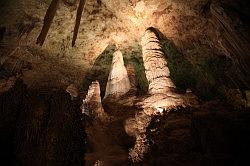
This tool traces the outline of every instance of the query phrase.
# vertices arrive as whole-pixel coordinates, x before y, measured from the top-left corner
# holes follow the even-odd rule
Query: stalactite
[[[130,90],[131,87],[127,72],[127,71],[124,65],[123,57],[121,51],[116,51],[113,56],[113,58],[110,72],[106,88],[105,97],[107,97],[110,95],[114,95],[117,97],[118,97],[126,93]]]
[[[83,11],[86,0],[80,0],[79,5],[77,11],[76,19],[75,24],[73,37],[72,42],[72,47],[74,46],[77,38],[79,28],[80,24]]]
[[[59,4],[60,0],[52,0],[52,1],[48,9],[44,18],[44,24],[40,34],[37,39],[37,44],[43,45],[44,42],[49,30],[51,25],[57,9]]]

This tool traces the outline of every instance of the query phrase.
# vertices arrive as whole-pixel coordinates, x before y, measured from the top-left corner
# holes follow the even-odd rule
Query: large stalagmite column
[[[113,95],[117,97],[118,97],[126,93],[130,90],[131,87],[127,71],[124,65],[123,57],[121,51],[116,51],[113,56],[113,58],[108,80],[106,88],[105,97],[105,98],[109,96],[109,95]]]
[[[143,57],[144,64],[146,76],[148,80],[149,84],[149,92],[151,96],[147,98],[141,103],[144,108],[153,107],[156,109],[145,109],[144,113],[149,114],[155,114],[162,113],[167,109],[179,106],[186,106],[191,104],[194,105],[198,104],[196,97],[191,93],[178,93],[174,84],[170,78],[170,73],[167,62],[164,56],[165,56],[161,45],[157,35],[157,30],[150,28],[146,30],[141,42]]]
[[[148,80],[149,84],[149,93],[152,94],[161,93],[165,93],[170,92],[171,88],[175,88],[174,84],[170,78],[170,73],[169,68],[168,68],[166,59],[164,58],[164,54],[159,40],[157,36],[153,30],[147,29],[143,37],[141,42],[142,48],[143,58],[145,69],[146,76]]]

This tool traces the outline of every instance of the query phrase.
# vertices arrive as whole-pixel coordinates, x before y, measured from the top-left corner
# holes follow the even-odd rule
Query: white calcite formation
[[[105,98],[109,96],[110,95],[117,97],[123,95],[129,91],[131,87],[127,71],[124,65],[123,57],[121,51],[116,51],[113,56],[113,58],[108,80],[106,88],[105,97]]]
[[[103,107],[102,106],[100,92],[100,86],[98,81],[94,81],[89,87],[89,89],[87,94],[85,100],[83,100],[83,104],[82,109],[83,113],[87,114],[95,118],[97,118],[103,121],[107,119],[107,115],[104,111]]]
[[[158,38],[154,32],[150,30],[146,30],[146,31],[141,41],[143,57],[144,64],[146,76],[148,80],[149,84],[149,93],[152,94],[161,93],[165,93],[170,92],[171,88],[175,88],[174,84],[170,78],[170,72],[162,50],[160,42]]]

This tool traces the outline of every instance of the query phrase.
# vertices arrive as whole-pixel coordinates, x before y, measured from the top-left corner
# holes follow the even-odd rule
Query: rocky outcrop
[[[155,116],[151,121],[147,129],[147,138],[149,142],[152,142],[150,149],[143,162],[139,165],[172,165],[170,166],[185,165],[199,166],[202,165],[249,165],[249,159],[247,156],[250,150],[249,137],[250,130],[248,120],[249,122],[250,115],[248,111],[240,111],[234,110],[230,107],[221,106],[215,103],[207,103],[198,110],[196,109],[182,109],[174,110],[163,116]]]
[[[131,87],[127,72],[126,67],[125,69],[122,53],[121,51],[117,51],[113,54],[113,58],[110,72],[106,88],[105,97],[105,98],[109,96],[110,95],[117,97],[118,97],[126,93],[130,90]]]

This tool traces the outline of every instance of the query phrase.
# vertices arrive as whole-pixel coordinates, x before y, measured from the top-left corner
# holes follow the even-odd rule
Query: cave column
[[[160,42],[156,34],[153,30],[149,29],[147,29],[141,41],[143,58],[146,76],[149,83],[149,90],[148,90],[150,94],[165,93],[167,93],[172,90],[170,89],[175,88],[175,87],[171,79],[170,78],[170,73],[169,69],[167,65],[167,62],[164,56]]]

